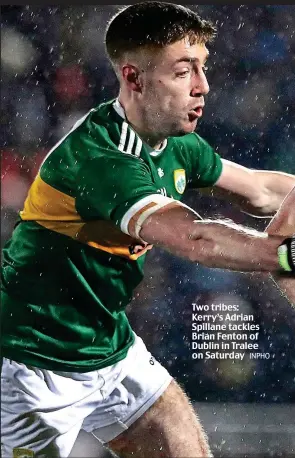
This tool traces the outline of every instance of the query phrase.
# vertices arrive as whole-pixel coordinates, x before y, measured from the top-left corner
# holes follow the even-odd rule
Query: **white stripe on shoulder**
[[[121,136],[120,135],[120,140],[118,148],[120,151],[124,152],[124,148],[127,136],[128,124],[124,121],[122,125]]]
[[[181,206],[181,203],[171,198],[166,197],[159,194],[152,194],[137,202],[129,209],[123,217],[120,225],[121,231],[129,235],[128,228],[129,223],[132,217],[138,212],[149,204],[152,203],[156,204],[150,209],[146,211],[150,210],[150,214],[159,209],[173,202],[178,202]],[[140,229],[139,227],[138,233]],[[142,213],[145,214],[146,212]]]
[[[132,149],[134,145],[135,139],[137,139],[136,147],[134,153],[135,157],[139,157],[141,152],[143,142],[140,138],[131,127],[127,124],[126,120],[126,116],[124,110],[122,106],[117,98],[113,104],[113,107],[117,114],[125,120],[123,123],[119,146],[118,149],[122,152],[126,154],[132,154]],[[127,149],[124,149],[127,136],[128,127],[129,128],[130,134],[129,140],[128,144]]]
[[[131,154],[135,139],[135,132],[131,129],[129,127],[129,140],[126,152],[127,154]]]
[[[142,146],[142,141],[140,137],[138,135],[137,138],[137,143],[135,151],[135,156],[138,157],[139,157],[141,152]]]

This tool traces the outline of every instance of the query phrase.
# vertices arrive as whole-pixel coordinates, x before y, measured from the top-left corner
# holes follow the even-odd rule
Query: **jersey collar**
[[[113,107],[119,116],[125,120],[127,120],[125,112],[123,107],[120,102],[118,98],[116,98],[116,99],[113,103]],[[167,139],[165,139],[162,144],[161,148],[157,149],[153,149],[147,145],[146,146],[149,152],[149,153],[152,157],[156,157],[160,155],[166,147],[167,145]]]
[[[113,107],[119,116],[126,120],[126,117],[124,109],[120,102],[118,98],[116,98],[116,99],[113,103]]]

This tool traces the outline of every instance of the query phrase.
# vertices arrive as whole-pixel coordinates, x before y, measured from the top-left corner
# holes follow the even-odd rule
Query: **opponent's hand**
[[[265,231],[271,235],[282,235],[289,236],[295,233],[295,186],[285,198],[276,214],[268,226]]]
[[[295,186],[284,200],[275,216],[266,229],[266,232],[272,235],[285,235],[287,237],[278,249],[278,255],[280,264],[283,270],[289,272],[295,272],[295,238],[293,234],[295,233]]]
[[[272,235],[284,235],[289,238],[293,232],[294,235],[295,229],[295,186],[292,191],[287,195],[277,213],[268,226],[266,232]],[[271,275],[272,279],[280,291],[284,295],[291,305],[293,304],[295,307],[295,276],[291,271],[289,277],[287,271],[282,275]]]

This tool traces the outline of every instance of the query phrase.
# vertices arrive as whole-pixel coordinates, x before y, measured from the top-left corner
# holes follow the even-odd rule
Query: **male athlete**
[[[243,207],[254,208],[261,214],[275,213],[295,184],[295,176],[278,172],[253,171],[221,159],[195,131],[204,107],[204,98],[209,89],[204,71],[208,52],[206,45],[215,35],[215,28],[192,11],[181,6],[151,1],[132,5],[120,11],[109,23],[105,38],[107,51],[120,82],[119,97],[90,111],[52,150],[44,161],[31,187],[13,234],[3,250],[2,291],[2,439],[4,457],[67,457],[82,427],[122,457],[133,456],[137,458],[184,457],[211,457],[207,438],[185,394],[165,369],[148,352],[142,340],[133,333],[124,311],[142,277],[145,254],[154,245],[162,247],[177,255],[208,266],[247,272],[255,271],[286,275],[295,273],[291,234],[268,235],[220,221],[204,220],[180,201],[186,187],[216,189],[228,194],[229,198],[238,197]]]

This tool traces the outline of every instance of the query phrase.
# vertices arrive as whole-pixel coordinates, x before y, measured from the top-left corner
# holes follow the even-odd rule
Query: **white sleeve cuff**
[[[128,227],[131,219],[135,217],[135,234],[136,238],[140,238],[139,233],[145,220],[152,214],[163,207],[172,203],[178,203],[181,205],[178,201],[160,194],[153,194],[146,197],[135,203],[126,213],[123,217],[120,225],[121,231],[130,236]]]

